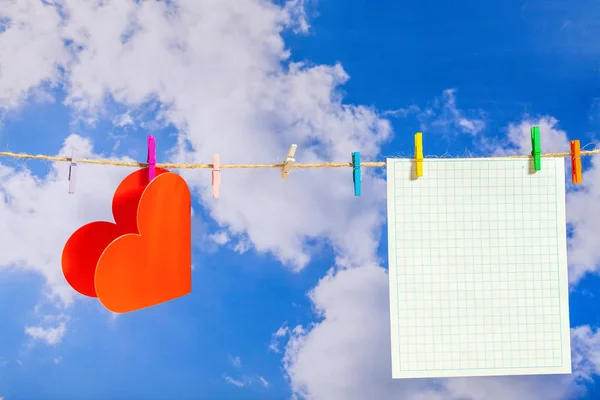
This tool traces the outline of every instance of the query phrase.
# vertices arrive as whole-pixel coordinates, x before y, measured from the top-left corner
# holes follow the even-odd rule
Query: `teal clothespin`
[[[360,153],[358,152],[353,152],[352,154],[353,172],[354,190],[355,196],[360,196],[361,192],[361,183],[360,160]]]
[[[540,134],[540,130],[539,126],[535,126],[531,128],[532,151],[532,155],[534,160],[534,171],[541,171],[541,153]]]

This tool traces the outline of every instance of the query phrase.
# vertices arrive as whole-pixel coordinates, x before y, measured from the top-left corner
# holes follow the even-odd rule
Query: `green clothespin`
[[[541,153],[540,134],[540,130],[539,126],[535,126],[531,128],[532,151],[532,155],[534,160],[534,171],[541,171]]]

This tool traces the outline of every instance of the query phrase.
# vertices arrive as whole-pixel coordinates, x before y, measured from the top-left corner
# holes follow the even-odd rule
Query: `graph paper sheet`
[[[416,178],[414,160],[387,159],[390,307],[393,378],[550,374],[571,373],[566,242],[564,158],[543,158],[542,169],[533,173],[530,159],[461,159],[425,160],[423,177]]]

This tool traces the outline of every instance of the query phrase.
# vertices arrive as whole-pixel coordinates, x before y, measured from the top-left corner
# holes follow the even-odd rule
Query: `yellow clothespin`
[[[423,133],[419,132],[415,134],[415,153],[416,169],[416,173],[417,177],[422,177],[423,175],[423,153],[422,138],[422,134]]]
[[[286,158],[282,167],[281,168],[281,175],[282,179],[287,179],[295,163],[294,155],[295,155],[296,150],[297,146],[296,144],[292,144],[289,149]]]

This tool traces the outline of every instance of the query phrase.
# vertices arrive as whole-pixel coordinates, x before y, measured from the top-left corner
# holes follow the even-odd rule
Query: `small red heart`
[[[122,235],[138,233],[137,222],[137,209],[142,194],[149,183],[148,174],[148,169],[144,168],[136,171],[126,177],[119,185],[113,197],[112,210],[116,223],[100,221],[87,224],[75,231],[67,241],[64,247],[62,255],[62,270],[67,281],[74,290],[86,296],[97,297],[95,286],[95,273],[99,258],[109,244]],[[167,170],[156,168],[156,176],[168,172]]]

